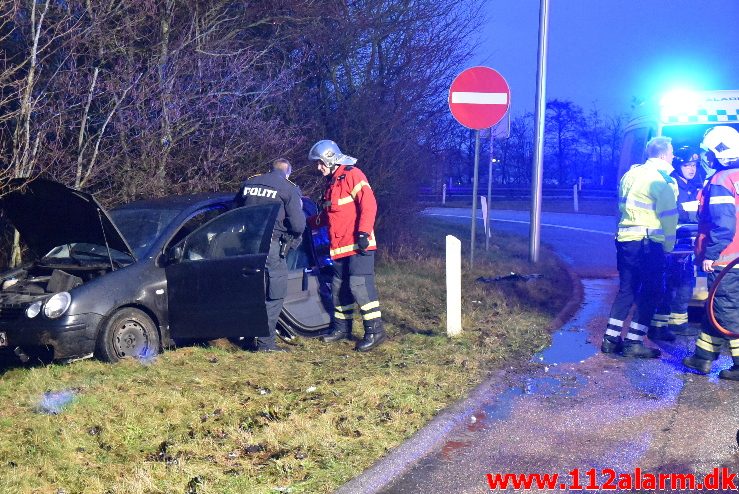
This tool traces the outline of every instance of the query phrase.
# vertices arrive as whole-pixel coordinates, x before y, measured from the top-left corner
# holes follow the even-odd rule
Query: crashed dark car
[[[105,361],[117,361],[125,357],[149,357],[180,341],[209,340],[226,337],[240,340],[266,335],[265,263],[278,206],[268,205],[233,208],[233,194],[216,193],[138,201],[106,212],[93,196],[49,180],[37,179],[0,198],[3,215],[20,233],[22,240],[35,260],[0,274],[0,349],[26,360],[33,350],[51,351],[54,360],[65,361],[94,356]],[[279,326],[280,335],[285,339],[322,334],[330,323],[330,298],[320,272],[328,266],[325,232],[306,230],[301,245],[288,256],[289,277],[288,292]],[[305,215],[315,214],[315,204],[304,198]]]

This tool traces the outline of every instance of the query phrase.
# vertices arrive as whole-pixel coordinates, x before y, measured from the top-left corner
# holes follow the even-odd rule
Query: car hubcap
[[[129,357],[139,357],[144,355],[148,347],[148,340],[146,332],[143,326],[136,321],[132,320],[126,320],[119,328],[114,337],[113,343],[116,353],[120,358]]]

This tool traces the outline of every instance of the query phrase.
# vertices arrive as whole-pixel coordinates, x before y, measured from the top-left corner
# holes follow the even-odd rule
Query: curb
[[[426,455],[442,442],[445,435],[458,425],[465,422],[479,408],[479,404],[492,392],[502,392],[507,386],[502,379],[508,373],[505,369],[491,375],[470,391],[466,397],[446,408],[404,442],[392,449],[384,456],[356,477],[337,489],[334,494],[376,494],[416,464],[422,457]],[[583,298],[583,287],[579,276],[565,263],[560,260],[560,264],[567,273],[572,287],[572,293],[570,299],[547,326],[549,332],[556,331],[568,321],[581,305]]]

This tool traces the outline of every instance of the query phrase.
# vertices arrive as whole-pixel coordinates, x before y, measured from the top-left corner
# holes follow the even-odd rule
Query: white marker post
[[[574,212],[579,212],[578,191],[578,184],[574,184],[573,189],[573,198]]]
[[[489,228],[489,223],[488,218],[489,214],[489,210],[487,198],[484,196],[480,196],[482,216],[483,216],[483,222],[485,226],[484,229],[486,238],[486,240],[490,235]],[[488,250],[488,244],[487,240],[486,241],[486,250]]]
[[[452,235],[446,235],[446,277],[447,299],[447,336],[452,337],[460,335],[462,330],[461,313],[461,241]]]

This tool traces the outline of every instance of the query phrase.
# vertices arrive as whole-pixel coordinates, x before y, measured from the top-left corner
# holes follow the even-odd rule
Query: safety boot
[[[739,381],[739,365],[734,365],[728,369],[721,370],[719,374],[719,378],[728,380]]]
[[[601,352],[606,354],[615,353],[619,353],[621,349],[623,343],[621,337],[616,337],[604,336],[604,338],[601,347]]]
[[[651,348],[646,346],[640,341],[631,342],[626,340],[622,346],[621,355],[625,357],[644,358],[658,358],[661,354],[660,350]]]
[[[694,355],[684,358],[682,362],[684,366],[689,368],[701,374],[708,374],[711,372],[712,362],[711,360],[704,359]]]
[[[329,334],[320,337],[321,342],[330,343],[340,341],[346,339],[351,339],[352,327],[352,321],[345,319],[334,319],[333,329]]]
[[[336,329],[330,333],[326,335],[320,337],[321,342],[330,343],[340,341],[346,339],[351,339],[351,332],[347,331],[343,331]]]
[[[363,339],[356,344],[355,349],[357,351],[364,352],[369,351],[383,343],[387,338],[381,319],[375,319],[373,320],[364,322],[365,333]]]
[[[671,342],[675,341],[676,337],[667,327],[663,326],[650,326],[647,335],[651,341],[662,341]]]

